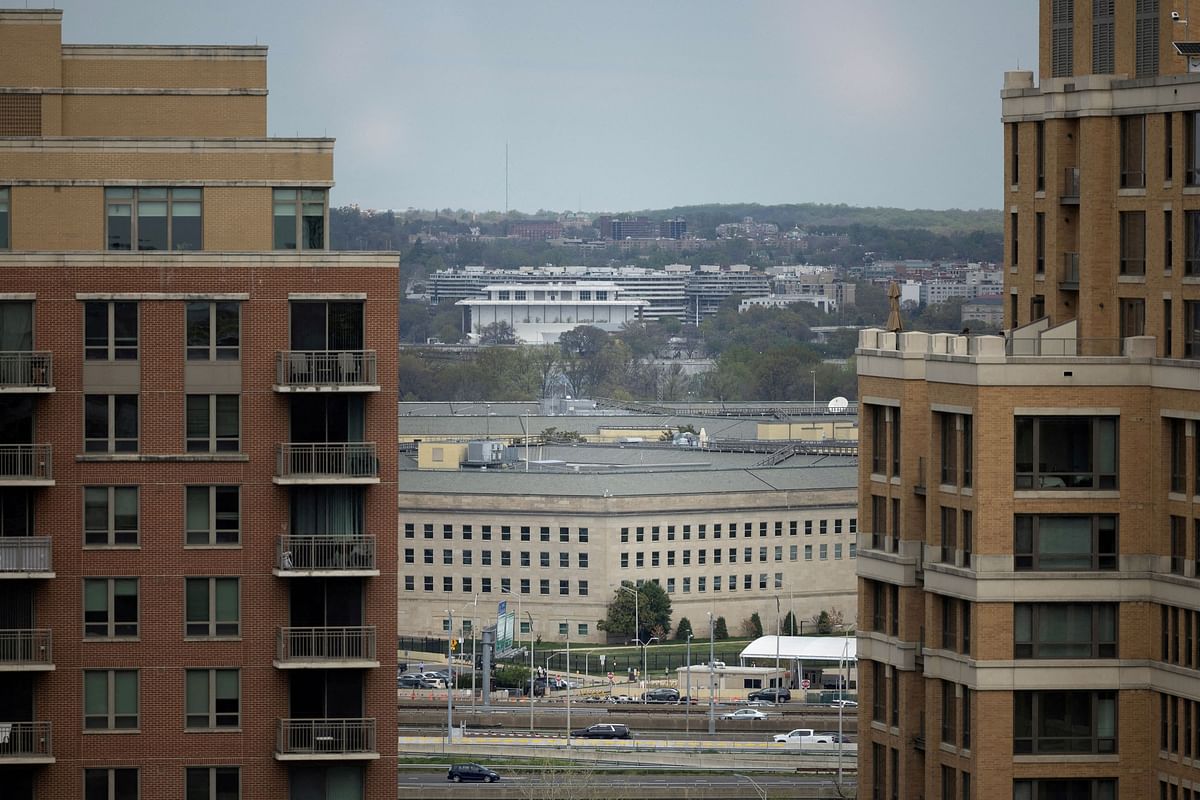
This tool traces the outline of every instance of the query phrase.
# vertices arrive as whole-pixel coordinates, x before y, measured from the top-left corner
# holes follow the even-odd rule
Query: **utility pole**
[[[641,647],[640,632],[639,603],[639,593],[636,587],[621,584],[620,589],[623,591],[627,591],[632,593],[635,599],[635,642]],[[645,650],[643,646],[642,650],[643,654],[643,676],[645,671]],[[643,695],[643,704],[647,700]]]
[[[715,669],[714,665],[715,653],[715,643],[714,639],[715,623],[712,611],[708,613],[710,633],[709,682],[710,693],[709,700],[709,708],[708,731],[710,735],[715,735],[716,731],[715,720],[715,707],[714,703],[715,683]]]
[[[449,743],[452,737],[452,706],[454,677],[453,656],[454,624],[453,611],[448,609],[447,612],[449,620],[447,649],[448,657],[447,707],[447,743]]]
[[[781,637],[780,600],[779,596],[775,595],[777,610],[777,616],[776,620],[777,624],[776,637],[775,670],[775,680],[776,692],[775,696],[776,702],[779,702],[781,683],[779,676],[780,662],[780,641]]]
[[[571,688],[570,635],[570,620],[567,620],[566,655],[566,712],[567,740],[568,748],[572,747],[571,736]],[[839,727],[840,725],[840,714],[839,716]]]
[[[530,736],[532,736],[534,731],[534,665],[533,642],[533,621],[530,612],[524,612],[528,618],[530,631],[529,648],[529,699],[530,721]]]
[[[685,731],[690,732],[690,711],[691,699],[690,695],[691,689],[691,670],[690,651],[693,635],[690,631],[687,637],[686,662],[687,667],[685,703]]]

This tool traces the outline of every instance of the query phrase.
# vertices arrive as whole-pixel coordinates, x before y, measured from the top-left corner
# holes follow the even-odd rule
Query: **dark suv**
[[[455,782],[472,781],[495,782],[501,778],[497,772],[477,764],[471,763],[464,763],[451,765],[447,775],[447,780]]]
[[[765,701],[775,703],[784,703],[789,702],[791,697],[790,690],[786,688],[770,688],[763,689],[750,693],[748,697],[748,701]]]
[[[618,739],[631,739],[631,733],[626,725],[622,724],[595,724],[583,729],[577,730],[571,732],[571,736],[577,738]]]
[[[670,688],[655,688],[644,693],[643,698],[646,702],[655,703],[674,703],[678,702],[680,696],[677,690]]]

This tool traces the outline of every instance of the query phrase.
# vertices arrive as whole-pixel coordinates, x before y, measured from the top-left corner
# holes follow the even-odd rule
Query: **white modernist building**
[[[489,284],[483,288],[483,297],[472,297],[460,300],[455,304],[464,308],[464,327],[472,341],[478,341],[481,330],[495,323],[504,322],[511,326],[517,338],[523,343],[544,344],[556,342],[561,334],[581,325],[589,325],[611,332],[619,331],[625,323],[638,320],[649,301],[626,297],[624,288],[611,281],[573,281],[575,282]]]

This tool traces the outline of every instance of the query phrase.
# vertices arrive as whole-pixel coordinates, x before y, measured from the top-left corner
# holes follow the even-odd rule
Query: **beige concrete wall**
[[[0,87],[61,87],[61,13],[39,14],[25,14],[0,11]]]
[[[0,148],[0,174],[17,183],[26,180],[151,180],[164,182],[216,180],[223,181],[331,181],[333,164],[332,145],[324,149],[308,147],[289,148],[287,144],[249,143],[238,147],[191,145],[152,147],[121,146],[118,142],[107,145],[78,142],[55,147],[25,146],[17,143]]]
[[[68,48],[62,63],[62,80],[65,87],[139,88],[149,87],[174,88],[211,88],[218,87],[252,89],[267,89],[267,63],[265,58],[199,58],[177,57],[147,58],[116,55],[109,57],[72,57],[72,48]]]
[[[468,446],[464,443],[432,442],[422,442],[418,448],[418,468],[424,470],[457,470],[466,457]]]
[[[11,244],[13,250],[95,250],[104,248],[104,224],[103,188],[94,187],[14,186],[11,191]]]
[[[164,95],[160,94],[86,95],[69,94],[62,97],[62,136],[128,136],[151,137],[165,136],[202,137],[261,137],[266,135],[266,97],[262,95]]]

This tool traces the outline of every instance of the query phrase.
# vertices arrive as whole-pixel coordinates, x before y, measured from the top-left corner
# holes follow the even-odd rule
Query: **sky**
[[[268,55],[268,133],[273,136],[336,137],[334,204],[381,208],[615,212],[706,203],[832,203],[909,208],[999,208],[1002,203],[1002,135],[999,94],[1005,70],[1037,68],[1037,3],[1032,0],[607,0],[601,3],[560,0],[391,0],[60,0],[65,43],[267,44]]]

